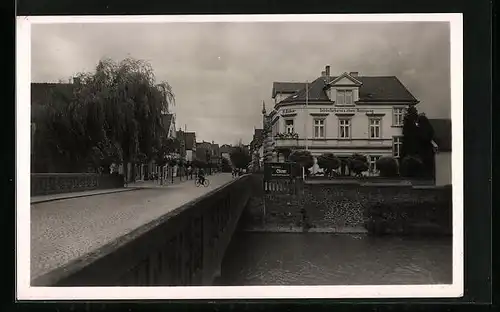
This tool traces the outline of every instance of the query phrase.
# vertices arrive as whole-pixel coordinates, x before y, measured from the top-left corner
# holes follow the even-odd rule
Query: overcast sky
[[[319,76],[326,65],[330,64],[332,76],[348,71],[358,71],[360,75],[396,75],[421,102],[418,108],[432,118],[450,118],[450,71],[449,24],[433,22],[367,23],[212,23],[138,24],[60,24],[32,26],[32,82],[56,82],[61,79],[66,80],[79,72],[93,70],[100,58],[109,57],[118,61],[128,57],[147,60],[152,64],[158,81],[165,80],[171,85],[176,96],[177,128],[187,126],[188,131],[196,131],[197,139],[233,144],[241,138],[246,143],[250,141],[255,127],[261,127],[261,107],[264,99],[269,110],[272,106],[271,93],[273,81],[311,81]]]

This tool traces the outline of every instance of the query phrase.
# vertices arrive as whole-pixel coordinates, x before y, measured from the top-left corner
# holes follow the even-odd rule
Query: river
[[[225,256],[222,266],[222,275],[218,284],[231,286],[270,285],[372,285],[421,284],[452,284],[452,237],[444,238],[375,237],[364,235],[305,233],[261,233],[239,232],[234,236]]]

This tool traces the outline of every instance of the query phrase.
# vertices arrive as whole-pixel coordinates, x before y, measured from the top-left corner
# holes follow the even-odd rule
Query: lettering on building
[[[286,114],[295,113],[295,109],[284,109],[282,112],[282,114]]]
[[[374,111],[373,109],[355,108],[320,108],[320,112],[343,113],[374,113]]]

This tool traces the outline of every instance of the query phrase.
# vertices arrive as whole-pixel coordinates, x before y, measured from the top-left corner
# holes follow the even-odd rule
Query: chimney
[[[349,75],[355,78],[358,77],[359,72],[350,72]]]
[[[328,84],[330,81],[330,65],[328,65],[325,67],[325,71],[326,81]]]
[[[321,73],[321,77],[324,78],[326,77],[326,71],[322,71]]]

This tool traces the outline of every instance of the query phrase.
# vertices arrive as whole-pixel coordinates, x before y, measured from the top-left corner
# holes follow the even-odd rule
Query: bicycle
[[[197,179],[196,177],[195,182],[196,187],[198,187],[202,185],[206,187],[208,187],[210,183],[208,179],[205,178],[203,182],[203,184],[198,177]]]

